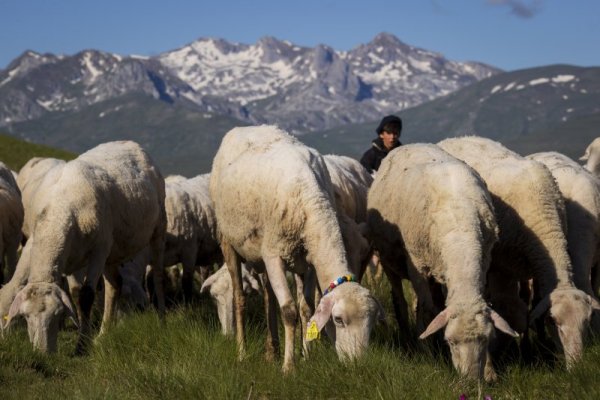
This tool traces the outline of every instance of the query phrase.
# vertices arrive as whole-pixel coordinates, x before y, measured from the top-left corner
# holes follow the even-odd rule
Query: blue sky
[[[229,41],[250,44],[265,36],[272,36],[303,46],[328,45],[338,50],[348,50],[371,40],[380,32],[390,32],[407,44],[440,53],[452,60],[484,62],[506,70],[511,70],[560,63],[588,66],[600,66],[600,0],[371,0],[365,1],[343,0],[171,0],[167,1],[143,0],[0,0],[0,70],[25,50],[71,55],[85,49],[95,49],[126,55],[153,55],[183,46],[201,37],[223,38]]]

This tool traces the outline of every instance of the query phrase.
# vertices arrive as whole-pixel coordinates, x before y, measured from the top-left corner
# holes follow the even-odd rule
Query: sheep
[[[461,373],[472,378],[484,377],[488,380],[494,379],[495,375],[488,353],[488,344],[492,336],[494,327],[512,335],[517,335],[504,319],[486,304],[484,297],[485,280],[491,257],[491,251],[499,236],[491,199],[484,182],[472,169],[433,144],[411,144],[394,149],[383,161],[368,195],[368,225],[375,247],[379,250],[385,272],[395,269],[402,259],[406,259],[407,271],[419,300],[419,305],[429,311],[434,309],[427,279],[431,277],[447,288],[446,307],[431,322],[421,335],[421,340],[445,326],[445,337],[450,349],[454,366]],[[398,279],[390,279],[392,285],[402,285]]]
[[[567,244],[573,267],[573,280],[577,288],[582,290],[594,298],[597,296],[597,288],[592,288],[592,270],[600,259],[600,181],[587,170],[570,158],[557,152],[541,152],[526,157],[542,163],[550,170],[556,181],[565,201],[567,224]]]
[[[463,160],[480,174],[485,181],[492,196],[501,237],[493,250],[491,266],[488,275],[488,288],[490,299],[496,310],[506,310],[510,305],[500,303],[511,297],[513,302],[518,302],[519,282],[533,279],[537,292],[541,299],[529,316],[532,322],[548,309],[560,336],[559,346],[563,348],[568,369],[581,357],[583,333],[597,304],[591,296],[575,288],[572,277],[572,265],[567,249],[565,207],[560,191],[550,171],[541,163],[524,158],[491,139],[473,136],[446,139],[437,144],[454,156]],[[526,316],[511,314],[502,315],[517,331],[526,333],[527,326],[517,326],[518,321],[526,320]],[[519,305],[521,310],[527,306]]]
[[[185,301],[190,302],[193,290],[193,274],[196,266],[211,266],[215,263],[221,264],[223,260],[216,233],[216,222],[212,202],[209,195],[209,184],[210,174],[203,174],[190,179],[180,176],[169,176],[165,181],[166,198],[165,205],[167,216],[167,226],[165,250],[165,265],[173,265],[181,262],[183,267],[182,285]]]
[[[39,190],[41,194],[46,190],[42,187],[48,187],[56,182],[59,177],[66,162],[63,160],[52,158],[34,157],[27,162],[20,170],[16,181],[21,193],[25,216],[22,229],[23,233],[23,241],[25,242],[30,235],[35,221],[44,204],[50,200],[44,196],[36,196]]]
[[[233,292],[231,282],[231,277],[229,273],[227,265],[224,265],[206,279],[201,286],[200,293],[210,293],[217,307],[217,311],[223,335],[233,335],[234,329]],[[253,291],[260,292],[261,288],[256,278],[250,272],[244,264],[242,264],[241,272],[242,276],[243,290],[245,294],[249,294]]]
[[[368,290],[352,280],[345,255],[339,225],[334,206],[334,195],[330,177],[321,155],[285,132],[273,126],[235,127],[225,135],[213,161],[210,183],[210,194],[213,201],[222,251],[232,277],[238,350],[239,358],[245,357],[245,347],[243,311],[245,307],[241,280],[240,261],[264,262],[269,281],[279,304],[285,329],[284,373],[294,368],[294,346],[297,311],[285,277],[285,267],[292,269],[313,264],[319,285],[323,291],[333,284],[334,290],[326,291],[310,322],[311,332],[320,331],[332,316],[336,326],[335,347],[341,359],[351,359],[359,356],[368,344],[370,331],[377,317],[383,314],[381,307]]]
[[[339,208],[349,217],[353,220],[358,223],[366,221],[367,199],[368,190],[373,181],[372,177],[364,167],[357,161],[349,157],[329,154],[323,156],[334,187],[334,194]]]
[[[65,164],[58,179],[47,192],[37,194],[52,199],[44,207],[35,223],[11,281],[0,290],[0,311],[5,317],[4,330],[16,316],[23,315],[27,322],[30,339],[36,349],[46,352],[55,352],[58,322],[65,311],[73,316],[75,312],[68,296],[59,286],[62,276],[72,274],[87,267],[84,284],[79,294],[80,322],[76,352],[81,353],[86,350],[90,329],[90,313],[99,279],[104,276],[105,305],[100,333],[105,332],[114,315],[118,266],[148,245],[151,247],[154,279],[159,298],[159,313],[164,317],[164,298],[162,294],[162,261],[166,223],[166,214],[164,208],[164,179],[145,151],[136,143],[129,141],[119,141],[101,144]]]
[[[17,263],[17,255],[18,249],[21,239],[21,229],[24,218],[24,212],[21,197],[21,193],[18,187],[11,170],[2,162],[0,162],[0,285],[12,277]],[[4,269],[5,265],[7,274],[4,277]]]
[[[600,178],[600,137],[597,137],[589,144],[584,153],[585,154],[578,159],[581,161],[586,161],[585,168],[589,171],[595,176]]]

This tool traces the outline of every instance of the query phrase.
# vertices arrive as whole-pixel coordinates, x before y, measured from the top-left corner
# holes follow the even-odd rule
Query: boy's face
[[[383,143],[387,150],[391,150],[393,147],[398,138],[398,133],[394,133],[383,130],[378,136],[382,139]]]

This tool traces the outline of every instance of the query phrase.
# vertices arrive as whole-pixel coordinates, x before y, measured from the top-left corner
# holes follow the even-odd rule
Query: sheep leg
[[[7,281],[11,279],[15,271],[18,260],[18,249],[19,241],[17,241],[13,244],[9,245],[6,251],[6,258],[7,274],[6,279]],[[1,283],[4,281],[0,281],[0,285]]]
[[[161,226],[157,227],[150,241],[150,269],[151,271],[155,298],[160,320],[164,322],[165,318],[166,305],[165,304],[165,288],[164,281],[165,277],[164,264],[164,249],[165,245],[164,240],[164,233],[165,227],[161,223]]]
[[[283,260],[279,257],[263,257],[268,277],[276,297],[280,306],[285,333],[285,344],[283,368],[284,373],[290,372],[294,367],[294,359],[295,333],[297,321],[297,312],[294,300],[288,286],[285,274],[285,266]]]
[[[94,302],[95,292],[88,282],[81,287],[78,299],[80,314],[80,323],[78,337],[75,352],[76,355],[83,355],[87,350],[89,345],[91,334],[91,325],[90,316],[92,307]]]
[[[78,342],[76,346],[76,354],[81,354],[85,353],[91,337],[91,312],[93,305],[97,286],[101,276],[105,268],[105,264],[110,247],[107,245],[99,245],[95,253],[90,256],[89,262],[84,282],[79,293],[79,309],[81,312],[79,334]]]
[[[420,274],[416,268],[412,265],[409,265],[408,272],[409,277],[415,291],[417,298],[416,322],[417,330],[419,333],[423,332],[436,315],[436,308],[432,296],[428,280]]]
[[[278,325],[275,298],[275,296],[266,273],[262,273],[259,275],[263,289],[263,298],[267,323],[267,331],[268,333],[265,346],[266,350],[265,357],[267,361],[273,361],[279,357],[279,348]]]
[[[305,359],[308,359],[309,353],[309,342],[306,341],[306,329],[308,322],[314,311],[314,304],[313,302],[312,309],[309,303],[314,293],[314,285],[311,285],[309,281],[305,288],[305,281],[311,278],[306,275],[302,276],[298,274],[294,274],[296,286],[296,294],[298,301],[298,307],[300,311],[301,327],[301,333],[303,348],[303,354]],[[313,292],[307,292],[307,288],[313,286]]]
[[[120,293],[121,282],[121,278],[118,272],[118,266],[116,265],[106,266],[103,276],[104,276],[104,310],[99,335],[105,334],[107,330],[114,318],[116,310],[117,299]]]
[[[408,310],[409,308],[404,293],[402,283],[402,279],[407,277],[400,270],[392,267],[394,263],[380,254],[380,262],[392,288],[391,292],[394,310],[397,322],[400,330],[403,334],[409,331],[409,317]]]
[[[184,298],[184,302],[189,305],[191,303],[193,296],[193,291],[194,275],[196,256],[197,250],[196,246],[190,246],[184,253],[182,256],[182,264],[183,268],[182,283],[182,287]]]
[[[238,255],[235,251],[232,246],[228,244],[225,240],[222,240],[221,247],[224,257],[224,259],[231,277],[233,293],[233,299],[236,327],[236,337],[238,349],[238,356],[239,360],[244,360],[246,353],[246,349],[244,325],[245,299],[243,291],[243,287],[241,267],[241,263]]]

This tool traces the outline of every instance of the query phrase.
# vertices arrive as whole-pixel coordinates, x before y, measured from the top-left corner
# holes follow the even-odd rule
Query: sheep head
[[[488,381],[495,379],[495,374],[488,359],[488,345],[494,333],[494,326],[508,334],[514,336],[519,336],[501,316],[484,304],[479,305],[475,304],[465,306],[455,305],[447,307],[434,318],[419,338],[423,339],[445,327],[445,339],[450,348],[453,365],[462,375],[475,379],[483,377]]]
[[[309,328],[314,321],[319,331],[329,322],[330,317],[336,330],[328,329],[328,334],[335,342],[336,351],[341,360],[350,360],[361,356],[368,345],[371,330],[376,320],[385,320],[385,313],[379,302],[370,294],[369,290],[354,282],[347,282],[337,287],[322,298],[315,313],[308,323]]]
[[[231,278],[226,263],[219,270],[207,278],[202,285],[200,292],[203,293],[209,292],[213,299],[217,307],[217,311],[222,330],[223,335],[232,335],[234,331],[233,289],[231,283]],[[260,285],[256,279],[251,274],[246,267],[242,266],[242,276],[243,290],[245,294],[249,294],[252,290],[260,292]]]
[[[65,312],[76,322],[77,318],[72,304],[67,294],[57,285],[53,283],[39,283],[29,283],[17,293],[10,307],[8,315],[6,318],[6,327],[16,317],[21,315],[25,317],[27,324],[30,340],[34,347],[44,352],[52,352],[56,351],[56,346],[59,323]]]
[[[565,288],[563,289],[557,289],[541,300],[532,313],[530,320],[532,322],[539,317],[547,310],[549,310],[550,330],[554,340],[558,347],[563,349],[566,362],[567,369],[573,368],[574,363],[580,359],[582,352],[584,335],[589,324],[594,310],[600,310],[600,304],[589,295],[579,289],[571,288]]]

